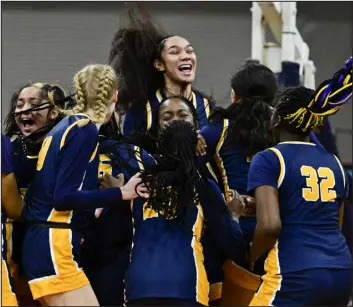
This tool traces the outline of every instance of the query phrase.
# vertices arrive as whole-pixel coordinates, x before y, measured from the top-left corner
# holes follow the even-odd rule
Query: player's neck
[[[182,85],[179,84],[175,82],[168,78],[165,78],[165,84],[164,89],[166,96],[177,96],[181,95],[190,100],[191,99],[192,89],[191,83],[186,85],[187,86],[183,88]]]
[[[91,109],[88,109],[84,112],[82,113],[85,114],[89,116],[90,118],[91,119],[95,117],[95,111]],[[95,123],[96,126],[98,130],[99,130],[102,125],[102,123]]]
[[[282,131],[280,135],[280,142],[291,142],[289,141],[296,142],[309,142],[309,136],[302,136],[286,132],[287,131]]]

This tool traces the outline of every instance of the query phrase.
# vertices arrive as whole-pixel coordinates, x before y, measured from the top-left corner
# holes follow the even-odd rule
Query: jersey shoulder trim
[[[70,131],[71,130],[76,126],[80,128],[81,128],[87,125],[90,121],[89,119],[82,119],[78,120],[72,124],[67,128],[66,128],[65,132],[64,132],[60,142],[60,150],[65,144],[65,143],[67,136]]]
[[[270,150],[275,153],[278,158],[280,165],[280,173],[278,179],[278,188],[282,185],[285,175],[286,170],[285,163],[284,159],[281,152],[277,148],[273,147],[272,147],[267,150]]]

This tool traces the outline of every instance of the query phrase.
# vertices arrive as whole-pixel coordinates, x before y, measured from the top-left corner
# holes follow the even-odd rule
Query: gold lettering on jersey
[[[327,202],[332,202],[337,198],[337,194],[335,190],[334,190],[336,182],[335,181],[335,177],[333,172],[331,169],[324,167],[320,167],[318,170],[318,174],[320,178],[322,178],[320,185],[321,197],[322,201]]]
[[[100,162],[99,161],[98,177],[102,177],[106,174],[112,175],[112,171],[111,160],[108,156],[104,154],[100,154],[99,158]]]
[[[317,170],[310,166],[303,165],[300,170],[302,176],[306,177],[306,182],[307,188],[302,188],[302,195],[305,200],[313,202],[318,201],[319,199],[323,202],[330,202],[334,201],[337,197],[336,191],[334,190],[335,184],[335,178],[334,174],[332,170],[326,167],[321,167]],[[319,178],[322,179],[319,184]]]

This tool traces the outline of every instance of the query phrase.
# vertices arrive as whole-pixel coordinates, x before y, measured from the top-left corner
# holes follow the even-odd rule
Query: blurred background
[[[107,63],[111,40],[118,26],[119,14],[131,4],[124,2],[51,2],[2,2],[2,36],[2,89],[1,93],[2,123],[9,109],[10,97],[14,91],[29,81],[42,81],[58,83],[69,91],[74,73],[88,63]],[[143,2],[168,33],[181,35],[188,39],[195,48],[198,58],[196,88],[213,95],[220,106],[229,104],[230,91],[229,81],[231,76],[251,55],[251,2]],[[335,70],[341,67],[347,58],[352,54],[353,32],[352,28],[353,2],[304,2],[297,2],[297,28],[310,49],[310,59],[314,61],[316,69],[316,86],[325,79],[330,78]],[[352,163],[352,104],[348,104],[344,109],[330,119],[342,162],[349,167]]]

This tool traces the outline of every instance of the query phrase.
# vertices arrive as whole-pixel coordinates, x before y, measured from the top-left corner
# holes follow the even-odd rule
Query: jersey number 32
[[[319,200],[319,199],[323,202],[330,202],[334,201],[337,197],[336,191],[334,190],[335,184],[335,177],[333,171],[329,168],[325,167],[321,167],[316,170],[310,166],[303,165],[300,170],[302,176],[306,177],[306,182],[307,188],[302,188],[302,194],[303,198],[307,201],[314,202]]]

